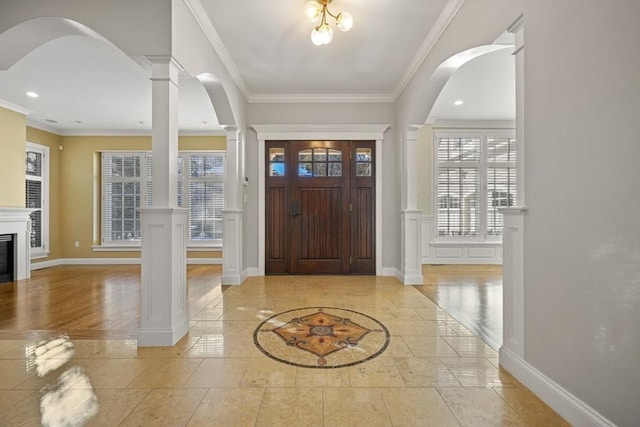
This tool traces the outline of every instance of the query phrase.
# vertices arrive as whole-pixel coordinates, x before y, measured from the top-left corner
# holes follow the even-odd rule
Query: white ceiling
[[[318,47],[311,44],[310,35],[313,25],[303,14],[304,0],[200,0],[203,10],[212,23],[230,58],[228,66],[249,102],[295,100],[394,101],[427,51],[425,47],[442,26],[441,12],[449,10],[447,0],[335,0],[330,6],[331,12],[348,11],[355,17],[353,29],[346,33],[335,31],[332,43]],[[33,111],[28,117],[28,122],[62,134],[87,133],[149,133],[151,123],[151,83],[144,68],[113,46],[87,37],[72,36],[54,40],[34,50],[8,70],[0,72],[0,100]],[[514,116],[514,65],[507,48],[472,60],[459,69],[445,87],[430,115],[441,120],[512,120]],[[210,101],[201,83],[185,74],[180,79],[180,107],[179,127],[182,132],[212,133],[220,130]],[[34,91],[40,94],[38,99],[27,98],[26,91]],[[465,101],[459,108],[452,105],[457,98]]]

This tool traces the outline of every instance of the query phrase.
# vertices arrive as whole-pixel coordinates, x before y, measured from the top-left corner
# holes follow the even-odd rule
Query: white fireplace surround
[[[15,236],[13,248],[14,252],[14,281],[30,278],[30,247],[29,240],[31,222],[30,215],[34,209],[6,207],[0,207],[0,235],[11,234]]]

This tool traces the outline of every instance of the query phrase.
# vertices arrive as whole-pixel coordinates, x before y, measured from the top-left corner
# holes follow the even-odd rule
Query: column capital
[[[404,130],[404,142],[415,141],[417,138],[417,134],[420,129],[421,129],[422,125],[407,125]]]
[[[226,133],[227,138],[238,139],[239,126],[229,125],[222,125],[222,127]]]
[[[179,74],[185,70],[172,56],[166,55],[151,55],[146,57],[150,65],[151,73],[150,80],[169,80],[173,82],[177,85],[178,83]]]

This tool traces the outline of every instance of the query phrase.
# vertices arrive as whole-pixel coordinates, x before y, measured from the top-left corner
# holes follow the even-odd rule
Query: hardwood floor
[[[33,271],[31,279],[0,284],[0,339],[23,339],[46,338],[64,333],[75,339],[121,339],[136,338],[139,325],[140,297],[140,265],[106,265],[102,266],[62,266]],[[189,316],[198,312],[220,294],[221,265],[188,265],[187,270]]]
[[[502,317],[502,265],[423,265],[424,285],[414,287],[425,295],[475,334],[482,338],[487,344],[497,351],[502,343],[503,328]]]

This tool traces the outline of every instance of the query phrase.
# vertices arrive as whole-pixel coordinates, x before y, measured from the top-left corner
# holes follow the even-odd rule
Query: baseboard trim
[[[124,265],[141,264],[141,258],[63,258],[61,260],[63,265]]]
[[[222,258],[187,258],[187,264],[192,265],[222,265]]]
[[[572,425],[587,427],[615,427],[615,425],[592,408],[508,349],[502,345],[499,351],[499,363],[503,367]]]
[[[35,270],[62,265],[124,265],[141,264],[141,258],[63,258],[59,259],[31,263],[31,271]],[[187,264],[192,265],[222,265],[222,258],[187,258]]]
[[[59,259],[53,259],[55,260],[50,260],[38,262],[31,262],[31,263],[30,267],[31,271],[46,268],[58,266],[62,264],[62,261]]]

